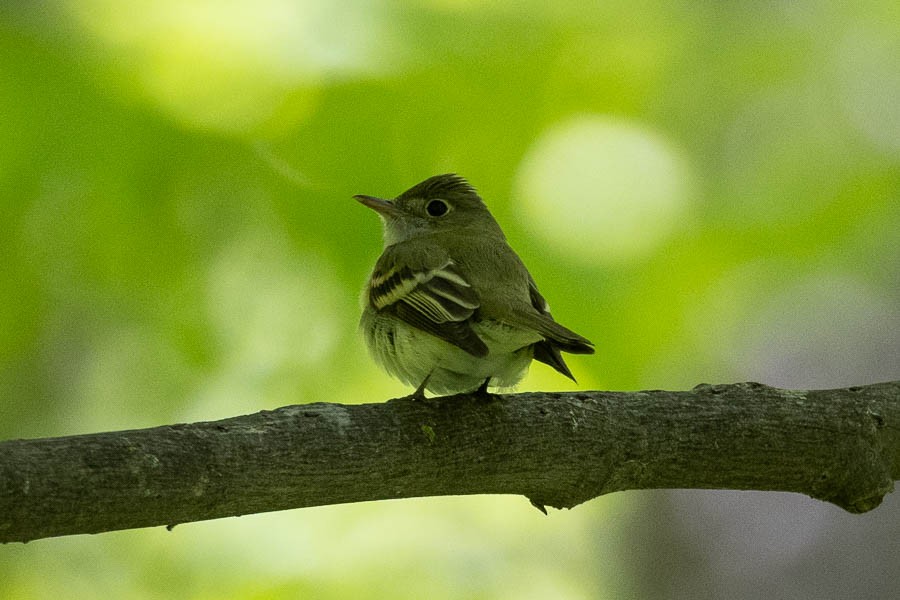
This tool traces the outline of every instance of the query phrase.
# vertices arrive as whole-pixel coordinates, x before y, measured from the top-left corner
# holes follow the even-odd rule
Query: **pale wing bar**
[[[385,273],[374,275],[371,281],[370,301],[375,309],[380,310],[398,302],[404,302],[430,320],[437,323],[452,321],[461,321],[469,318],[480,305],[476,294],[457,270],[451,259],[437,269],[415,272],[406,267],[399,269],[394,268]]]

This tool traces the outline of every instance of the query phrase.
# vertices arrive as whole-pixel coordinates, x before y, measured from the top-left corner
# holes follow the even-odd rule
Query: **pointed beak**
[[[384,217],[395,216],[400,212],[395,205],[391,201],[375,197],[363,195],[355,195],[354,198],[364,205],[372,209]]]

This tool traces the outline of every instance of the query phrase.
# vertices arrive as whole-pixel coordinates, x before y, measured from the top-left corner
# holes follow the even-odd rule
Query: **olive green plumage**
[[[530,273],[508,243],[502,231],[475,190],[463,178],[450,174],[431,177],[390,201],[363,195],[354,197],[380,214],[384,227],[384,250],[377,262],[366,289],[360,325],[373,358],[393,376],[417,388],[416,395],[422,396],[426,389],[436,393],[454,393],[515,385],[524,375],[532,358],[542,362],[575,380],[559,352],[593,353],[592,342],[555,322]]]

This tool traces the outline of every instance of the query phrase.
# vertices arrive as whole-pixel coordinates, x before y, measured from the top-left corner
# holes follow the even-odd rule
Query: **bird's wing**
[[[456,265],[444,252],[436,251],[419,253],[415,259],[419,264],[398,264],[393,253],[387,250],[379,260],[369,281],[368,301],[376,312],[394,315],[409,324],[448,342],[477,357],[488,355],[488,347],[471,328],[471,318],[480,305],[478,296]]]
[[[550,313],[548,304],[539,292],[533,279],[529,278],[529,293],[531,306],[538,312],[527,310],[520,310],[515,312],[515,317],[520,323],[537,330],[545,339],[533,345],[534,359],[543,362],[574,381],[575,379],[561,355],[561,351],[588,354],[595,352],[592,343],[588,340],[556,322]]]
[[[516,318],[522,324],[532,327],[547,339],[564,351],[577,354],[593,354],[594,350],[592,342],[555,321],[550,313],[548,304],[539,292],[534,281],[530,278],[529,289],[531,304],[536,311],[528,310],[516,310]]]

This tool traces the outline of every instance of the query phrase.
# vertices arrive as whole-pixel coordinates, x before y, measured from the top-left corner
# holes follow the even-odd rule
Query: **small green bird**
[[[384,225],[384,248],[366,287],[360,326],[373,359],[393,376],[417,388],[412,397],[423,398],[426,390],[442,395],[516,385],[526,373],[532,359],[542,362],[575,381],[560,352],[587,354],[595,352],[590,341],[556,322],[525,265],[507,242],[503,232],[473,187],[464,179],[451,173],[429,178],[391,200],[359,195],[353,197],[379,214]]]

